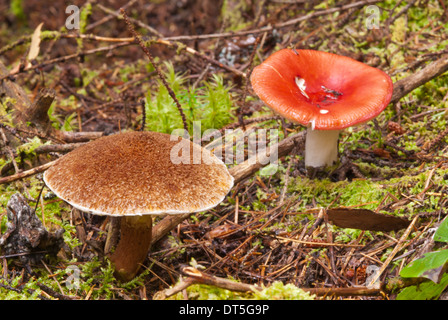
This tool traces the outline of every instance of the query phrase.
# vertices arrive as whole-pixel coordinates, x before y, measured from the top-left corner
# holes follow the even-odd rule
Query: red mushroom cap
[[[393,82],[387,74],[380,70],[350,58],[331,53],[312,50],[299,50],[283,49],[273,54],[253,70],[251,77],[251,84],[258,96],[272,109],[289,120],[305,125],[311,124],[314,129],[323,130],[338,130],[367,121],[375,117],[385,109],[391,98],[393,90]]]

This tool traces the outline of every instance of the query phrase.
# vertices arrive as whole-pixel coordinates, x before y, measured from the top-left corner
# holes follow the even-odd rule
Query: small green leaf
[[[436,283],[439,283],[442,276],[445,270],[445,266],[448,260],[448,249],[445,250],[437,251],[427,253],[421,258],[414,261],[410,264],[401,270],[400,275],[402,277],[423,277],[431,280]]]
[[[270,176],[276,173],[278,169],[278,165],[276,164],[270,164],[260,169],[260,175],[263,176]]]
[[[400,292],[397,296],[396,300],[423,300],[438,299],[441,293],[445,290],[448,285],[448,275],[446,272],[438,285],[430,281],[427,281],[419,284],[419,285],[407,287]]]
[[[440,225],[434,235],[434,239],[435,241],[444,242],[448,242],[448,219],[445,218]]]

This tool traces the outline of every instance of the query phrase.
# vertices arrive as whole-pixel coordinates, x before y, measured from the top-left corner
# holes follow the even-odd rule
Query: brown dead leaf
[[[402,218],[384,214],[374,212],[370,210],[365,209],[336,208],[327,210],[328,219],[335,225],[339,227],[375,231],[394,231],[406,228],[409,225],[410,221]]]
[[[220,225],[206,233],[205,237],[209,239],[224,237],[230,234],[234,229],[234,227],[228,224],[223,224],[225,225]]]
[[[44,23],[40,23],[36,28],[33,33],[31,40],[30,48],[29,51],[27,59],[29,63],[28,67],[31,65],[30,62],[35,59],[36,59],[39,53],[40,49],[41,33],[41,29]]]
[[[390,152],[389,152],[382,148],[374,148],[373,151],[374,155],[378,157],[389,159],[391,158]]]

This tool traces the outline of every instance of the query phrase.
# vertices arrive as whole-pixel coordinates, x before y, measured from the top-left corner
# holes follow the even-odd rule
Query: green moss
[[[316,180],[305,178],[298,177],[300,178],[292,179],[291,180],[288,186],[288,192],[294,195],[295,193],[299,198],[300,202],[300,208],[296,208],[297,210],[304,209],[315,201],[319,206],[324,207],[328,206],[335,197],[336,197],[339,190],[344,190],[344,188],[348,183],[344,181],[334,183],[327,179],[321,180]]]
[[[81,10],[80,15],[80,34],[81,34],[85,33],[87,24],[88,24],[88,19],[89,17],[92,13],[92,4],[88,2],[87,2],[83,9]]]
[[[5,97],[4,99],[3,96],[0,100],[0,117],[2,124],[10,126],[10,127],[14,127],[13,121],[12,114],[11,110],[14,110],[14,105],[16,104],[16,100],[9,97]]]
[[[10,7],[9,11],[20,21],[22,22],[26,22],[26,17],[23,6],[22,0],[12,0],[10,3]]]
[[[36,136],[30,139],[29,137],[28,142],[27,142],[21,145],[17,148],[17,152],[27,156],[36,156],[35,149],[45,144],[49,144],[51,142],[47,142],[43,143],[41,139]]]
[[[190,300],[232,300],[241,299],[242,295],[232,291],[212,286],[200,284],[195,284],[187,288],[187,295]],[[183,293],[178,293],[168,300],[183,300],[184,298]]]
[[[38,296],[41,294],[41,290],[38,287],[35,279],[29,280],[23,287],[19,285],[20,283],[20,278],[18,277],[14,279],[9,283],[4,280],[5,279],[0,280],[0,283],[5,286],[0,286],[0,300],[38,300],[42,299]],[[8,289],[11,287],[12,289]]]
[[[291,196],[297,196],[299,201],[294,210],[305,210],[311,206],[323,207],[327,207],[331,204],[334,207],[343,206],[350,207],[363,208],[371,210],[376,210],[389,193],[398,199],[407,198],[402,195],[404,194],[408,197],[416,197],[424,190],[430,171],[426,171],[419,174],[413,175],[408,175],[398,178],[377,181],[373,181],[369,179],[361,179],[350,181],[346,181],[332,182],[328,180],[312,180],[305,178],[297,178],[290,181],[288,191]],[[410,201],[405,205],[398,208],[393,214],[404,214],[412,215],[419,212],[432,211],[440,209],[439,201],[440,197],[430,195],[425,197],[423,201]],[[432,173],[431,180],[434,184],[434,189],[438,187],[441,188],[447,185],[445,175],[448,174],[448,170],[444,169],[440,169]]]
[[[240,1],[224,0],[221,11],[221,17],[226,23],[227,31],[237,31],[243,29],[251,23],[243,18],[243,14],[248,8],[248,4],[244,1]]]
[[[63,119],[61,115],[57,112],[56,108],[57,108],[56,104],[52,104],[48,111],[48,115],[51,122],[52,126],[56,129],[64,131],[77,131],[78,123],[76,119],[77,114],[75,111],[68,115]],[[76,103],[77,105],[76,96],[70,95],[68,99],[62,101],[59,107],[67,106],[70,108],[76,109]]]
[[[220,288],[215,286],[200,284],[191,285],[186,289],[187,295],[189,300],[314,300],[315,296],[308,293],[292,284],[285,284],[279,281],[277,281],[267,286],[263,286],[262,290],[255,292],[250,292],[242,293]],[[181,293],[179,293],[168,299],[170,300],[184,300],[185,296]]]
[[[299,288],[292,284],[285,284],[279,281],[277,281],[266,287],[264,287],[261,291],[253,293],[253,299],[260,300],[314,300],[315,296]]]
[[[393,25],[392,30],[391,40],[399,43],[403,43],[405,41],[406,35],[407,26],[406,19],[405,17],[398,17],[400,18],[396,19]]]
[[[223,78],[218,75],[214,75],[210,81],[205,82],[204,86],[199,88],[194,88],[188,85],[186,76],[175,72],[174,67],[171,63],[165,63],[165,76],[169,85],[175,94],[184,111],[189,129],[190,136],[193,134],[193,123],[197,121],[200,122],[200,134],[209,129],[219,129],[233,121],[235,117],[231,114],[234,107],[229,87],[224,84]],[[182,119],[175,103],[169,94],[165,86],[159,80],[157,90],[152,89],[148,90],[146,100],[146,126],[147,130],[161,132],[170,134],[176,129],[183,128]]]

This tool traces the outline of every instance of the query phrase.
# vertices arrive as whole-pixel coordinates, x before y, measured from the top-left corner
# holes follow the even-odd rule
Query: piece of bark
[[[28,97],[24,89],[19,85],[16,82],[6,79],[0,82],[0,97],[6,97],[14,100],[7,104],[7,111],[12,111],[13,117],[14,119],[18,117],[22,114],[25,114],[27,109],[31,106],[31,102]],[[8,76],[9,71],[0,60],[0,77]]]
[[[48,117],[48,110],[55,97],[55,92],[51,89],[42,88],[32,104],[24,89],[14,81],[6,79],[0,82],[0,95],[12,99],[13,103],[11,102],[7,107],[7,111],[12,113],[14,124],[24,128],[30,126],[28,125],[34,126],[44,134],[53,129]],[[0,77],[8,75],[9,71],[0,60]]]
[[[6,232],[0,236],[0,247],[4,256],[17,256],[20,262],[27,264],[31,262],[35,263],[40,261],[47,254],[52,254],[56,255],[63,246],[64,242],[63,237],[64,229],[59,229],[54,232],[50,232],[44,227],[42,223],[36,215],[34,211],[28,204],[25,198],[19,193],[12,195],[7,204],[7,216],[8,220]]]
[[[21,115],[21,119],[20,119],[23,124],[28,124],[35,127],[42,133],[46,135],[50,133],[55,130],[51,125],[51,123],[48,115],[48,111],[55,98],[56,94],[54,90],[50,89],[44,88],[38,94],[34,100],[33,104],[27,109],[25,114]]]
[[[73,208],[72,211],[72,222],[75,227],[77,236],[81,243],[85,243],[87,238],[87,236],[83,222],[83,215],[81,211],[77,209]]]

